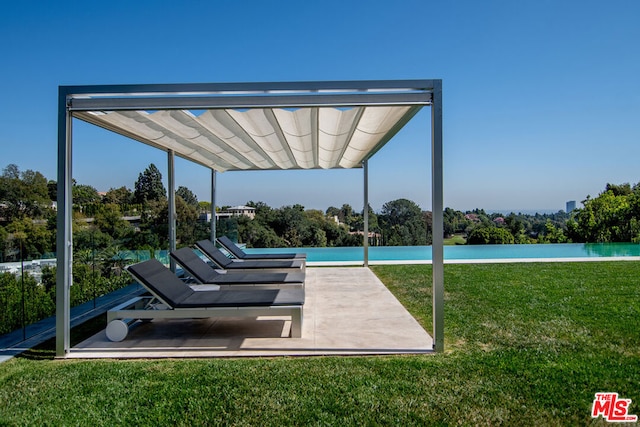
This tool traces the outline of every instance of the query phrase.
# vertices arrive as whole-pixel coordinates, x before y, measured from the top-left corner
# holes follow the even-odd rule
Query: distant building
[[[566,204],[566,212],[569,213],[576,209],[576,201],[567,201]]]
[[[50,259],[32,260],[28,261],[26,260],[21,262],[19,261],[0,263],[0,273],[10,273],[17,277],[21,276],[23,272],[28,273],[31,277],[35,279],[37,283],[41,283],[42,277],[42,267],[55,267],[57,262],[56,258],[48,258]]]
[[[229,207],[226,211],[226,212],[231,214],[231,216],[247,216],[251,218],[252,219],[254,219],[255,215],[255,208],[247,206],[236,206],[234,207]]]
[[[247,216],[252,219],[256,218],[255,217],[255,208],[247,206],[237,206],[233,207],[223,210],[225,211],[216,212],[216,219],[225,218],[235,217],[240,216]],[[199,216],[199,220],[209,222],[211,221],[211,212],[202,212]]]

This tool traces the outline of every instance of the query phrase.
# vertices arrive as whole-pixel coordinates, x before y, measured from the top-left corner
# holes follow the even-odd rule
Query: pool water
[[[604,243],[602,244],[538,244],[498,245],[474,245],[444,246],[444,260],[536,259],[554,259],[620,257],[640,257],[640,243]],[[265,253],[306,252],[308,262],[355,262],[363,260],[363,247],[331,247],[323,248],[311,247],[309,248],[246,249],[246,253]],[[400,261],[431,260],[431,246],[405,246],[387,247],[371,246],[369,250],[369,261]]]

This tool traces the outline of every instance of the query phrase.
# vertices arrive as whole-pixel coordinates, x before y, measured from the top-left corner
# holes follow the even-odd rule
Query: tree
[[[49,193],[47,185],[47,179],[39,172],[30,170],[26,170],[22,174],[21,178],[24,186],[27,192],[26,204],[27,212],[30,215],[40,217],[44,209],[50,205],[49,201]]]
[[[140,246],[150,246],[154,248],[166,247],[168,243],[168,202],[165,198],[162,202],[150,202],[141,216],[140,233],[136,233],[133,240]],[[198,240],[206,237],[206,230],[199,227],[197,222],[198,216],[196,207],[186,204],[181,197],[176,197],[176,239],[178,243],[185,245],[191,244]]]
[[[510,231],[514,236],[524,233],[524,225],[522,221],[518,219],[514,213],[512,213],[505,218],[505,225]]]
[[[304,212],[304,206],[298,204],[291,206],[286,206],[281,208],[274,225],[274,231],[286,241],[290,247],[302,247],[303,231],[305,219]]]
[[[248,217],[245,216],[235,217],[238,231],[238,241],[247,245],[247,247],[258,247],[262,248],[279,247],[286,247],[286,242],[276,234],[273,229],[263,224],[256,220],[252,220]]]
[[[384,204],[378,218],[378,222],[385,239],[385,244],[391,246],[400,246],[427,245],[427,226],[422,211],[418,205],[411,201],[406,199],[398,199]]]
[[[481,226],[473,229],[467,239],[467,244],[473,245],[478,244],[514,244],[514,237],[508,229],[494,226]]]
[[[102,199],[103,204],[114,204],[122,206],[132,204],[134,201],[134,196],[130,189],[124,186],[116,189],[114,188],[110,188]]]
[[[150,247],[159,249],[168,247],[168,207],[167,200],[165,199],[162,201],[148,201],[145,208],[141,213],[140,226],[140,232],[136,233],[130,244],[139,247]]]
[[[0,226],[0,263],[5,262],[5,258],[7,257],[7,253],[6,253],[10,243],[8,238],[9,234],[4,227]]]
[[[362,239],[348,233],[346,228],[336,223],[333,216],[330,216],[325,218],[323,228],[326,238],[326,246],[334,247],[339,246],[358,246],[362,244]]]
[[[51,252],[53,248],[53,235],[52,231],[47,229],[46,225],[36,224],[29,217],[25,217],[19,220],[15,220],[6,227],[7,234],[4,243],[4,249],[0,249],[5,252],[5,257],[14,257],[17,262],[18,258],[20,245],[22,248],[22,254],[24,259],[31,259],[38,258],[43,254],[47,252]]]
[[[183,199],[183,200],[187,205],[192,206],[197,209],[199,205],[197,197],[193,192],[186,187],[182,186],[179,186],[175,194]]]
[[[378,217],[370,205],[367,205],[368,211],[368,217],[369,227],[368,227],[370,231],[377,232],[379,231],[379,226]],[[364,209],[363,211],[363,216],[364,214]]]
[[[584,208],[574,210],[573,219],[567,224],[569,236],[573,241],[588,242],[630,242],[638,236],[637,222],[639,218],[636,213],[639,190],[633,190],[630,194],[627,190],[628,185],[618,186],[608,184],[606,190],[594,198],[587,197],[583,202]]]
[[[85,206],[90,204],[97,203],[101,199],[99,194],[97,190],[93,187],[88,185],[82,185],[74,184],[72,188],[73,199],[73,203],[80,206]]]
[[[517,216],[513,213],[505,218],[505,226],[511,233],[514,237],[514,242],[520,244],[525,244],[530,243],[533,241],[527,236],[526,231],[527,227],[523,219]],[[562,229],[558,228],[558,232],[562,233]],[[548,219],[549,223],[552,220]]]
[[[167,192],[162,182],[162,175],[155,165],[151,163],[144,172],[140,173],[135,185],[134,196],[134,200],[136,203],[145,204],[152,201],[160,201],[166,199]]]
[[[545,228],[545,233],[539,235],[538,240],[539,243],[563,243],[567,242],[567,238],[562,230],[553,225],[550,219],[546,221]]]
[[[616,196],[627,196],[631,195],[633,191],[629,183],[626,183],[619,185],[607,183],[605,188],[605,192],[610,191]]]
[[[112,237],[113,239],[118,240],[123,238],[132,231],[132,228],[128,222],[122,218],[122,213],[118,204],[105,204],[99,212],[97,212],[94,218],[95,224],[99,229],[101,231]]]
[[[46,210],[50,205],[50,201],[46,178],[40,172],[36,172],[29,170],[20,173],[18,166],[14,164],[10,164],[5,168],[0,176],[0,217],[4,221],[8,223],[14,220],[28,216],[32,218],[41,218]]]
[[[303,223],[304,227],[302,232],[303,236],[302,240],[304,246],[317,247],[327,247],[327,236],[324,228],[327,221],[323,212],[319,210],[311,209],[305,211],[304,214],[305,219]]]
[[[257,202],[249,201],[246,205],[255,208],[255,220],[263,225],[267,226],[272,227],[276,221],[276,212],[264,202],[261,201]]]
[[[198,204],[198,208],[200,212],[204,212],[211,211],[211,202],[205,201],[199,201]]]
[[[332,206],[328,207],[325,212],[327,216],[332,217],[338,217],[339,220],[340,213],[340,209],[336,207]]]
[[[351,230],[354,223],[354,213],[353,209],[350,204],[343,204],[338,214],[338,218],[341,223],[346,224],[349,228]]]
[[[19,167],[15,164],[8,164],[3,171],[3,178],[12,179],[19,179],[20,177]]]
[[[187,203],[179,196],[176,199],[176,239],[181,244],[192,244],[206,236],[198,233],[198,225],[197,198],[195,205]]]
[[[302,205],[287,206],[277,209],[272,209],[263,202],[255,202],[251,201],[246,204],[256,209],[256,214],[254,219],[242,216],[218,221],[218,233],[232,236],[237,232],[238,242],[243,243],[250,247],[294,247],[309,246],[313,247],[336,246],[357,246],[362,244],[362,237],[350,235],[345,227],[336,223],[332,217],[328,217],[319,210],[305,210]]]
[[[114,239],[113,237],[103,232],[94,225],[89,225],[91,226],[79,228],[79,227],[74,228],[74,249],[79,251],[84,250],[101,250],[111,245]]]
[[[351,231],[364,231],[364,209],[359,213],[354,213],[350,218],[350,223],[349,223]],[[369,231],[378,231],[379,229],[378,219],[377,216],[369,204],[368,209],[368,227]]]
[[[24,278],[21,279],[10,273],[0,273],[0,302],[3,308],[0,312],[0,335],[11,332],[21,327],[35,322],[45,317],[52,315],[55,311],[55,303],[50,294],[44,286],[40,286],[32,276],[25,272]]]
[[[49,180],[47,184],[47,188],[50,201],[57,201],[57,182],[53,180]]]

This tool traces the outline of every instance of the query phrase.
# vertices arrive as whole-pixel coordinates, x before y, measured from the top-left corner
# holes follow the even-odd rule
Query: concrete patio
[[[74,347],[66,358],[152,358],[211,357],[336,355],[398,354],[409,353],[430,353],[434,350],[432,338],[407,311],[368,268],[356,267],[330,267],[326,268],[307,268],[306,295],[302,338],[289,338],[290,322],[287,318],[268,317],[260,318],[221,318],[174,320],[158,320],[148,323],[137,323],[132,326],[126,339],[121,342],[110,342],[103,331]]]

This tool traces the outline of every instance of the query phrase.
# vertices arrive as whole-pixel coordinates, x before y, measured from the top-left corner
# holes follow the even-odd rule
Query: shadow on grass
[[[103,314],[87,321],[71,329],[70,338],[70,344],[72,347],[87,339],[102,330],[106,328],[106,314]],[[56,353],[56,338],[53,337],[32,348],[27,350],[20,354],[15,356],[17,358],[21,358],[31,360],[54,360]]]

